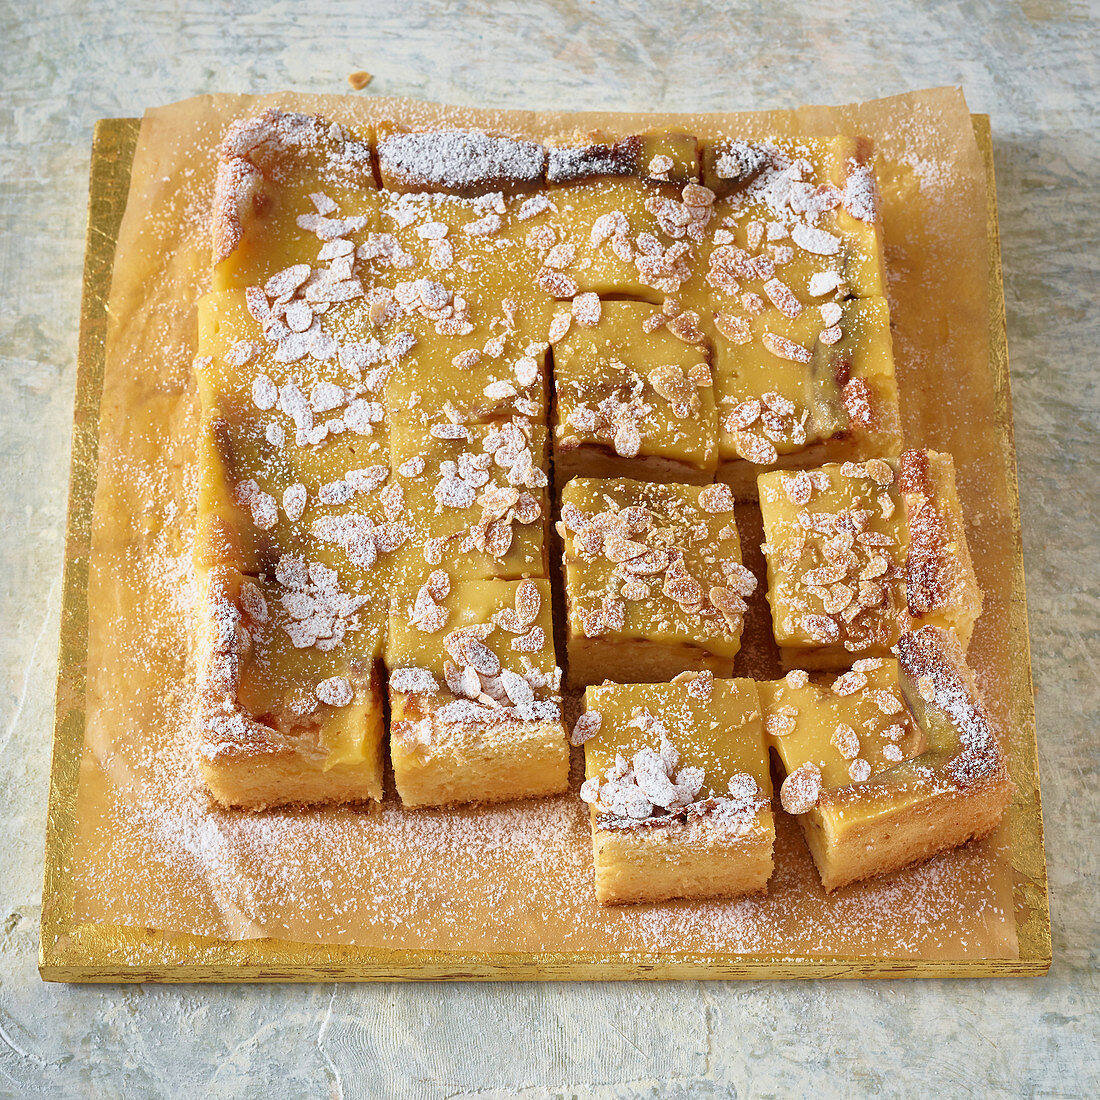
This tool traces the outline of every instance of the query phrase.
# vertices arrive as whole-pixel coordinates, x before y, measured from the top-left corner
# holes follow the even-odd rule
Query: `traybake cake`
[[[779,793],[785,811],[797,815],[827,891],[899,868],[992,831],[1011,799],[1012,787],[990,716],[979,696],[958,639],[949,631],[926,625],[899,638],[896,659],[865,659],[840,676],[811,680],[805,671],[793,670],[784,679],[759,685],[768,743],[777,754],[785,776]]]
[[[906,450],[896,459],[872,459],[862,463],[849,462],[791,474],[775,472],[760,475],[760,502],[766,540],[763,549],[768,562],[768,593],[775,637],[784,662],[810,668],[846,668],[856,658],[888,655],[903,630],[930,624],[952,628],[965,648],[983,603],[970,558],[951,456],[926,450]]]
[[[573,742],[584,744],[586,779],[580,797],[591,806],[596,892],[601,902],[639,902],[681,897],[728,897],[763,892],[772,873],[775,832],[771,804],[771,782],[757,686],[752,680],[717,680],[708,672],[681,674],[673,683],[641,685],[605,684],[585,691],[586,709],[574,727]]]
[[[606,903],[760,893],[772,875],[774,830],[769,749],[785,771],[779,804],[800,818],[827,890],[902,866],[992,829],[1010,792],[993,730],[962,656],[981,606],[949,455],[902,447],[872,149],[861,137],[697,140],[691,133],[577,134],[556,144],[478,131],[408,129],[398,119],[354,132],[324,119],[274,110],[232,125],[223,143],[214,206],[212,288],[198,308],[197,728],[199,766],[215,799],[243,809],[381,800],[389,763],[398,798],[408,808],[525,798],[566,792],[570,765],[558,654],[587,707],[572,736],[584,749],[598,897]],[[759,499],[766,533],[767,594],[783,659],[798,669],[776,683],[731,678],[756,577],[743,565],[734,507]],[[841,673],[811,681],[804,668]]]

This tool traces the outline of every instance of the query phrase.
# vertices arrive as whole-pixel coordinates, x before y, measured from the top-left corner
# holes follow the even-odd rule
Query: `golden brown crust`
[[[394,191],[443,192],[467,196],[496,191],[515,193],[541,187],[545,182],[547,151],[542,145],[528,140],[476,130],[446,130],[412,131],[393,126],[377,143],[378,164],[383,186]]]
[[[239,755],[293,755],[295,750],[291,743],[272,729],[257,722],[239,707],[238,696],[243,663],[251,650],[251,638],[244,618],[238,606],[234,580],[237,575],[231,568],[220,566],[211,569],[199,586],[197,606],[197,682],[195,723],[200,758],[208,762]]]
[[[337,124],[328,122],[322,118],[270,108],[262,114],[235,122],[228,130],[221,146],[212,213],[211,231],[215,266],[229,256],[239,245],[251,215],[259,212],[265,203],[267,190],[292,173],[297,165],[308,159],[313,160],[324,176],[345,186],[377,187],[368,144],[352,138]]]
[[[211,226],[213,261],[215,265],[229,256],[238,246],[243,236],[243,229],[249,210],[262,200],[263,177],[261,172],[243,157],[219,163],[216,179]]]
[[[199,766],[211,794],[223,805],[259,811],[272,806],[354,802],[381,799],[381,738],[359,763],[329,765],[327,752],[318,742],[314,727],[303,728],[300,733],[286,733],[258,720],[241,706],[238,697],[243,668],[251,653],[250,620],[241,607],[240,587],[249,580],[230,567],[215,566],[200,580],[197,613],[197,684],[194,720]],[[368,691],[373,698],[379,694],[379,675],[374,669]]]
[[[940,791],[891,816],[888,835],[883,838],[881,824],[877,822],[849,830],[834,851],[827,870],[822,871],[822,886],[828,894],[854,882],[865,881],[927,860],[939,854],[987,836],[996,828],[1011,795],[997,786],[988,785],[979,790],[952,790]],[[809,831],[806,838],[813,845]]]
[[[601,825],[601,816],[592,813],[592,825],[596,894],[602,904],[633,904],[681,898],[724,898],[765,894],[773,870],[774,820],[769,807],[739,820],[732,829],[717,815],[696,815],[655,828],[609,829]]]
[[[977,602],[973,617],[980,613],[980,596],[959,511],[948,506],[947,501],[957,499],[953,461],[949,455],[920,449],[909,449],[900,454],[898,465],[899,486],[905,506],[909,540],[905,561],[906,601],[910,615],[917,616],[957,609],[965,609]]]

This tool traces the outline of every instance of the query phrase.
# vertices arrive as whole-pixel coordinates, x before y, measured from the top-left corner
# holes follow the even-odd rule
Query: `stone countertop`
[[[43,1097],[580,1097],[919,1094],[1085,1097],[1099,1092],[1096,873],[1098,783],[1096,461],[1098,315],[1094,304],[1100,165],[1093,111],[1100,89],[1093,5],[1086,0],[1028,0],[1003,4],[850,0],[842,7],[787,1],[757,5],[698,2],[526,3],[328,0],[324,3],[250,5],[239,0],[105,2],[0,0],[0,279],[12,296],[0,313],[0,816],[8,847],[0,870],[0,1097]],[[39,982],[36,959],[89,147],[93,122],[207,91],[348,91],[347,74],[363,68],[375,75],[365,94],[402,94],[460,104],[676,110],[736,109],[858,100],[936,84],[961,83],[973,109],[993,116],[1053,922],[1054,964],[1047,979],[882,982],[70,987]]]

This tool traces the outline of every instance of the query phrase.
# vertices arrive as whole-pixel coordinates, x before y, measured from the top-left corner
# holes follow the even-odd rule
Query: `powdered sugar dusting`
[[[276,810],[258,817],[213,807],[194,770],[190,727],[192,670],[188,663],[191,580],[179,530],[190,522],[190,498],[177,473],[188,464],[137,446],[108,416],[101,479],[107,499],[158,501],[150,529],[125,546],[98,545],[96,561],[102,576],[92,602],[92,635],[109,659],[90,663],[89,759],[108,776],[103,813],[86,814],[77,861],[77,917],[236,938],[262,935],[308,941],[465,950],[682,950],[775,953],[869,954],[962,956],[972,952],[1003,953],[1003,876],[985,846],[973,847],[825,900],[795,824],[779,815],[775,876],[765,899],[601,909],[594,902],[587,812],[573,792],[560,798],[491,807],[410,813],[399,808],[391,792],[381,807],[315,811]],[[177,384],[163,410],[168,417],[186,407],[180,351],[191,348],[190,316],[148,322],[160,354],[172,348],[176,362],[164,367]],[[110,362],[107,391],[119,410],[141,405],[151,380]],[[163,254],[173,255],[179,240],[161,239]]]
[[[546,150],[537,143],[474,131],[441,130],[392,134],[378,143],[379,162],[384,179],[416,189],[430,187],[462,192],[499,190],[504,186],[534,186],[541,182],[546,161]]]

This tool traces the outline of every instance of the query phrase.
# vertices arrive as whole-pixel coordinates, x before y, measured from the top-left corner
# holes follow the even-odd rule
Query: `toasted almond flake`
[[[783,809],[794,816],[807,812],[815,807],[820,796],[822,783],[820,768],[812,762],[807,762],[790,773],[783,781],[780,791],[780,799]]]
[[[802,506],[808,503],[811,498],[813,490],[813,480],[804,469],[792,476],[781,478],[781,484],[785,493],[792,503]]]
[[[837,615],[850,605],[855,597],[855,592],[850,586],[839,583],[831,586],[827,595],[822,600],[823,611],[828,615]]]
[[[842,338],[843,334],[840,326],[831,326],[820,331],[818,338],[821,343],[827,346],[833,346]]]
[[[682,341],[692,345],[702,345],[705,341],[705,336],[699,326],[699,316],[696,312],[685,310],[669,318],[667,322],[667,330]]]
[[[859,576],[861,580],[874,580],[884,575],[889,568],[889,564],[886,558],[880,555],[871,555],[867,563],[860,572]]]
[[[638,557],[645,553],[647,548],[645,544],[616,535],[610,535],[604,541],[603,551],[608,560],[614,563],[626,562]]]
[[[503,223],[501,217],[492,211],[480,218],[463,226],[462,230],[467,236],[480,237],[489,236],[499,231]]]
[[[630,230],[629,222],[623,212],[616,210],[599,215],[593,223],[590,235],[590,243],[592,247],[598,247],[607,241],[626,236]]]
[[[888,462],[877,458],[871,458],[864,464],[867,473],[879,486],[886,487],[892,484],[894,479],[894,471]]]
[[[632,423],[626,423],[619,426],[615,432],[613,440],[613,445],[617,454],[622,457],[632,458],[637,456],[641,448],[642,438],[638,426]]]
[[[844,759],[851,760],[858,756],[860,751],[860,742],[855,730],[850,725],[838,722],[831,736],[830,741]]]
[[[577,322],[588,327],[595,327],[599,323],[602,311],[600,298],[597,293],[588,292],[577,295],[572,301],[572,315]]]
[[[689,182],[682,188],[681,195],[684,204],[690,207],[703,208],[712,206],[716,197],[714,192],[709,188],[693,182]]]
[[[430,670],[416,667],[394,668],[389,675],[389,685],[391,690],[407,694],[423,694],[427,695],[436,694],[439,690],[438,682]]]
[[[773,305],[788,317],[794,320],[802,311],[802,307],[790,287],[779,279],[774,278],[764,282],[764,291]]]
[[[267,296],[261,287],[255,286],[248,286],[245,291],[246,308],[253,319],[262,324],[266,323],[270,315],[270,307]]]
[[[432,437],[447,440],[470,440],[470,431],[465,425],[446,422],[437,422],[430,425],[429,432]]]
[[[708,514],[714,515],[733,511],[735,507],[735,501],[729,486],[723,483],[716,483],[704,487],[699,493],[699,504],[701,509]]]
[[[748,429],[759,419],[761,412],[761,402],[756,398],[743,401],[730,410],[727,420],[735,429]]]
[[[415,231],[418,237],[425,240],[436,240],[445,238],[448,234],[449,228],[446,223],[435,221],[429,221],[418,226]]]
[[[269,616],[269,609],[265,598],[261,590],[254,580],[247,579],[241,583],[240,594],[241,609],[255,622],[260,623],[268,622]]]
[[[260,530],[269,530],[275,526],[278,521],[278,512],[275,498],[265,492],[257,490],[251,497],[248,503],[254,525]]]
[[[730,627],[734,629],[739,629],[747,606],[741,596],[731,588],[724,586],[712,586],[708,592],[708,597],[711,604],[720,611]]]
[[[283,508],[288,520],[295,522],[301,518],[304,512],[307,500],[307,491],[305,486],[299,482],[287,487],[284,491],[282,499]]]
[[[851,762],[848,770],[850,778],[855,782],[862,782],[868,779],[871,773],[871,767],[867,760],[858,757]]]
[[[272,379],[267,374],[259,374],[253,380],[251,388],[252,401],[257,408],[264,411],[274,408],[278,400],[278,389]]]
[[[568,332],[573,319],[571,313],[557,313],[551,320],[548,333],[548,342],[552,344],[556,343],[563,339]]]
[[[540,652],[546,644],[546,636],[542,627],[535,626],[525,634],[513,639],[510,647],[517,652],[528,653]]]
[[[289,302],[284,315],[285,323],[292,332],[303,333],[310,329],[314,319],[314,312],[308,303],[300,300]]]
[[[865,609],[877,607],[885,601],[886,594],[882,585],[874,581],[867,581],[861,580],[856,598],[858,606]]]
[[[831,619],[822,615],[808,614],[802,616],[799,622],[802,629],[814,641],[825,643],[834,643],[839,640],[840,632],[838,625]]]
[[[452,358],[452,366],[459,370],[466,371],[474,369],[481,358],[481,351],[475,348],[463,350]]]
[[[269,299],[277,299],[290,296],[307,281],[312,273],[312,267],[308,264],[297,264],[282,270],[268,279],[263,289]]]
[[[882,749],[882,755],[885,760],[891,763],[898,763],[903,760],[904,755],[900,747],[895,744],[886,744]]]
[[[754,434],[752,432],[738,431],[736,435],[736,450],[747,460],[758,465],[769,465],[778,461],[778,452],[770,441]]]
[[[541,267],[536,277],[536,284],[547,293],[556,298],[563,299],[570,299],[577,295],[579,288],[575,279],[565,273],[548,267]]]
[[[902,713],[904,709],[904,705],[901,699],[891,692],[886,690],[878,690],[873,693],[873,698],[879,710],[886,716],[891,716]]]
[[[854,693],[864,688],[868,681],[865,673],[852,670],[837,677],[832,686],[833,693],[839,696],[846,696]]]
[[[824,230],[801,223],[797,223],[792,227],[790,235],[795,244],[807,251],[819,255],[833,255],[839,252],[841,244],[840,238]]]
[[[837,289],[841,283],[841,278],[838,272],[833,271],[813,272],[808,283],[808,293],[814,297],[820,297]]]
[[[765,731],[769,736],[778,738],[787,736],[794,731],[797,725],[797,712],[794,708],[786,707],[774,713],[768,714],[765,720]]]
[[[524,200],[516,214],[518,221],[526,221],[550,208],[551,203],[547,195],[540,192]]]
[[[586,711],[579,716],[573,728],[570,740],[574,746],[579,746],[584,744],[599,732],[602,724],[602,717],[599,712],[591,711]]]
[[[726,313],[719,313],[715,315],[715,325],[721,333],[734,344],[743,345],[751,342],[752,336],[751,328],[747,320],[737,315]]]
[[[242,340],[234,344],[226,354],[225,359],[230,366],[237,367],[244,366],[258,355],[262,349],[262,345],[254,341]]]
[[[762,343],[767,350],[777,357],[792,362],[807,364],[812,361],[812,353],[804,347],[780,335],[765,330],[761,339]]]
[[[805,670],[797,669],[793,669],[788,672],[784,678],[788,686],[794,689],[800,689],[806,686],[809,681],[809,675]]]
[[[683,606],[692,607],[700,602],[703,596],[703,588],[687,569],[682,560],[679,558],[671,562],[666,572],[662,588],[663,593],[670,599]]]
[[[333,677],[319,682],[315,689],[316,697],[323,703],[336,707],[344,707],[350,704],[354,697],[354,691],[350,682],[345,677]]]

